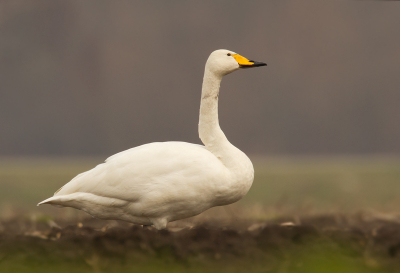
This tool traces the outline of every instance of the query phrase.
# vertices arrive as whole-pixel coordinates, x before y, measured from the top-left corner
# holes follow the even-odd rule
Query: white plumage
[[[247,193],[253,183],[254,173],[252,164],[248,157],[229,142],[220,128],[218,120],[218,98],[220,82],[223,76],[240,68],[261,66],[266,64],[251,61],[229,50],[217,50],[212,53],[206,63],[200,111],[199,132],[200,137],[205,146],[181,142],[167,142],[146,144],[121,152],[110,157],[103,163],[88,171],[77,176],[55,193],[53,197],[46,199],[37,205],[48,204],[59,206],[70,207],[82,210],[97,218],[124,220],[136,224],[153,225],[158,229],[164,229],[168,222],[194,216],[212,207],[230,204],[239,200]]]

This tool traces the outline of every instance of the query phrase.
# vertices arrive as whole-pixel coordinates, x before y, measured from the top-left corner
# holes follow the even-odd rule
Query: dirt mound
[[[371,270],[391,270],[400,269],[400,223],[395,219],[385,219],[361,215],[344,216],[340,215],[326,215],[321,216],[297,218],[294,222],[287,219],[255,223],[246,227],[236,228],[222,227],[216,223],[192,227],[175,227],[168,230],[159,231],[125,223],[113,222],[113,226],[104,226],[106,222],[94,219],[75,224],[50,221],[33,222],[16,219],[0,222],[0,270],[5,263],[9,265],[15,262],[31,266],[35,265],[67,263],[90,268],[96,271],[103,272],[116,263],[124,266],[157,260],[167,261],[183,265],[200,264],[205,265],[216,262],[220,264],[241,264],[255,267],[266,266],[271,273],[281,269],[283,265],[296,272],[297,268],[306,268],[305,261],[323,259],[328,265],[331,260],[337,265],[344,261],[357,264],[365,273]],[[230,272],[237,272],[231,268]]]

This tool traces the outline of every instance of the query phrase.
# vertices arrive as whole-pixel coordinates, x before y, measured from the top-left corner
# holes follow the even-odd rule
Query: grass
[[[280,158],[276,159],[254,158],[255,174],[254,184],[247,195],[231,208],[237,210],[248,207],[259,206],[277,211],[329,212],[336,211],[342,211],[353,212],[363,210],[376,210],[390,212],[397,211],[400,207],[400,160],[396,159],[368,158]],[[33,160],[1,159],[0,164],[0,211],[15,208],[37,212],[48,212],[53,210],[35,207],[38,202],[51,196],[58,189],[78,174],[89,169],[102,162],[102,159],[45,159]]]
[[[268,262],[257,261],[250,264],[247,262],[234,260],[230,261],[216,261],[204,263],[192,262],[182,264],[166,260],[159,259],[155,259],[146,262],[126,263],[109,259],[101,262],[108,265],[96,265],[95,262],[89,260],[84,263],[73,263],[62,261],[57,261],[38,263],[33,261],[29,263],[18,263],[18,261],[12,261],[12,264],[5,265],[0,264],[0,269],[2,273],[30,273],[57,272],[61,273],[66,272],[87,273],[91,272],[95,273],[102,272],[118,272],[123,273],[128,272],[155,273],[155,272],[178,273],[200,273],[204,272],[217,273],[230,272],[230,273],[253,272],[292,273],[335,273],[339,272],[344,273],[387,273],[394,272],[384,269],[376,269],[367,267],[360,262],[356,262],[350,261],[334,253],[325,252],[310,256],[304,255],[295,262],[291,262],[283,263],[279,269],[272,269]],[[91,257],[95,260],[97,258]]]
[[[178,222],[170,225],[190,225],[224,219],[226,226],[233,226],[241,222],[247,225],[288,217],[296,223],[296,217],[309,215],[343,213],[349,214],[362,211],[373,211],[380,214],[385,219],[397,217],[400,206],[400,159],[392,158],[253,158],[255,169],[255,181],[249,193],[239,202],[230,206],[214,208],[196,217]],[[26,248],[25,242],[21,247],[27,250],[13,252],[1,250],[4,238],[0,224],[0,272],[117,272],[252,272],[269,272],[290,273],[337,272],[350,273],[395,272],[379,265],[376,259],[365,254],[347,254],[353,252],[340,250],[328,244],[320,243],[301,245],[294,244],[288,248],[279,246],[272,256],[255,256],[231,257],[217,252],[212,254],[211,258],[199,254],[183,260],[178,259],[167,250],[160,255],[152,256],[135,253],[122,259],[117,256],[98,255],[94,249],[77,258],[72,258],[60,250],[65,247],[56,242],[48,241],[49,247],[55,251],[41,255],[44,248],[34,246]],[[53,219],[73,219],[74,223],[88,217],[84,213],[70,208],[60,209],[47,206],[35,207],[38,202],[49,197],[58,189],[78,174],[89,169],[102,162],[102,159],[10,159],[2,158],[0,162],[0,220],[10,219],[18,215],[30,230],[33,226],[48,222]],[[14,240],[17,247],[19,239]],[[275,260],[271,258],[275,254]]]

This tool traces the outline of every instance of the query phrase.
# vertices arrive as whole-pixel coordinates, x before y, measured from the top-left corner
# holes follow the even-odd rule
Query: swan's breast
[[[233,146],[235,149],[232,156],[228,162],[229,166],[228,170],[229,174],[229,178],[223,183],[219,184],[219,194],[218,201],[216,205],[225,205],[233,203],[239,200],[244,196],[245,196],[251,187],[254,179],[254,170],[253,165],[250,159],[241,151]]]

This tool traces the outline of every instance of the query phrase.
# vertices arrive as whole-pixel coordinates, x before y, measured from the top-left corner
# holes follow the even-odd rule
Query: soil
[[[336,264],[342,261],[346,267],[350,263],[355,263],[364,269],[355,272],[383,272],[400,272],[400,223],[396,217],[380,217],[363,214],[355,215],[322,215],[318,216],[289,218],[260,222],[245,221],[234,226],[227,226],[215,221],[192,227],[174,227],[161,231],[121,222],[109,222],[93,219],[88,219],[78,223],[48,220],[24,220],[23,217],[0,221],[0,269],[3,262],[15,262],[32,264],[56,263],[85,264],[97,272],[103,272],[111,264],[127,264],[150,261],[156,259],[184,265],[214,263],[236,263],[249,264],[249,272],[252,266],[268,265],[259,272],[298,272],[294,270],[282,271],[282,266],[289,268],[302,267],[307,260],[317,260],[323,257],[324,264],[329,264],[327,257]],[[388,271],[374,271],[379,269]]]

